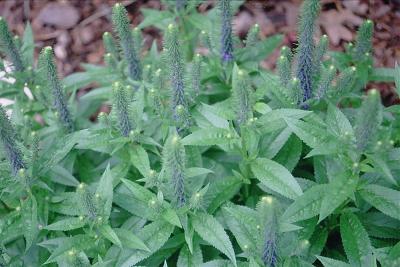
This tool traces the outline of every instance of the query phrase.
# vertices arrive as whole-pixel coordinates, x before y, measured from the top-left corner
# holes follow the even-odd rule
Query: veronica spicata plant
[[[232,21],[243,1],[220,0],[207,12],[199,13],[197,8],[202,1],[162,1],[162,10],[142,8],[143,20],[135,27],[130,25],[128,13],[123,4],[115,4],[110,15],[115,31],[103,35],[105,52],[103,65],[82,64],[83,70],[61,78],[58,74],[52,47],[44,47],[36,64],[32,31],[28,23],[22,38],[17,41],[4,19],[0,19],[0,72],[0,266],[100,267],[156,266],[187,267],[234,266],[247,267],[310,266],[339,267],[398,266],[400,261],[400,198],[399,177],[400,111],[398,106],[383,107],[378,89],[364,90],[369,82],[395,82],[396,92],[400,94],[400,68],[374,68],[372,39],[374,24],[368,19],[359,27],[354,44],[346,44],[344,51],[330,51],[328,36],[317,37],[314,31],[322,1],[304,0],[300,13],[297,43],[281,47],[275,70],[265,70],[259,63],[282,45],[282,34],[262,38],[259,25],[252,26],[243,41],[232,31]],[[163,47],[154,41],[148,50],[143,44],[142,29],[156,27],[163,37]]]

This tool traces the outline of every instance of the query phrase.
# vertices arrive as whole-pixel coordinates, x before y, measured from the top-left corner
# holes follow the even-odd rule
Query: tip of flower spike
[[[103,36],[109,36],[111,34],[109,32],[105,32],[104,31]]]
[[[245,73],[241,70],[239,70],[238,73],[239,76],[243,76],[244,74]]]
[[[179,138],[176,134],[172,139],[172,144],[174,144],[174,145],[178,143],[179,142]]]
[[[113,6],[116,8],[118,8],[122,7],[122,4],[121,3],[117,3]]]
[[[171,31],[175,28],[174,23],[173,25],[172,23],[168,25],[168,30]]]
[[[144,67],[147,69],[150,69],[151,67],[152,66],[148,64]]]
[[[273,200],[273,198],[269,196],[265,196],[261,199],[264,203],[271,204],[272,204]]]
[[[86,186],[85,185],[84,183],[80,183],[78,186],[78,189],[82,189]]]
[[[356,71],[356,67],[354,66],[352,66],[351,69],[352,72]]]
[[[120,86],[120,82],[116,81],[118,82],[114,82],[113,85],[115,87],[119,87]]]
[[[335,68],[334,65],[330,65],[329,68],[331,70],[333,70]]]
[[[369,90],[368,94],[374,96],[378,94],[378,90],[374,88],[374,89]]]
[[[205,35],[206,33],[207,32],[203,30],[202,29],[201,34]]]
[[[26,169],[22,168],[18,170],[18,173],[21,177],[25,175],[25,170]]]
[[[259,24],[255,23],[257,24],[254,24],[255,29],[256,28],[259,28]]]
[[[368,19],[369,20],[366,20],[367,25],[368,24],[372,24],[373,23],[372,20]]]
[[[52,52],[53,50],[54,49],[50,46],[46,46],[45,48],[44,46],[44,51],[47,52]]]

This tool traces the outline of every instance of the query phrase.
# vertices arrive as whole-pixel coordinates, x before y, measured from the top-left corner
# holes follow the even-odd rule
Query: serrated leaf
[[[322,263],[324,267],[350,267],[352,266],[344,262],[329,258],[321,256],[317,256],[318,260]]]
[[[398,220],[400,220],[400,191],[395,190],[385,187],[377,185],[368,185],[363,187],[359,192],[363,199],[364,199],[373,206],[385,214]]]
[[[284,118],[289,128],[306,144],[310,147],[313,148],[317,147],[329,140],[329,136],[327,134],[326,130],[319,125],[315,123],[302,121],[300,120],[296,120],[289,118]]]
[[[394,78],[396,87],[396,91],[397,95],[399,95],[400,97],[400,68],[397,62],[396,63],[394,71]]]
[[[257,223],[258,213],[248,207],[235,205],[231,205],[229,206],[223,207],[223,212],[226,224],[228,225],[229,229],[233,234],[242,250],[247,252],[251,254],[251,255],[255,255],[257,250],[256,243],[256,238],[259,234],[257,230]]]
[[[353,176],[351,173],[346,172],[339,175],[332,181],[327,185],[325,194],[323,198],[320,211],[319,222],[328,216],[347,199],[352,196],[356,189],[358,181],[358,177]]]
[[[235,140],[239,140],[235,136],[237,135],[230,130],[219,128],[210,128],[208,129],[202,129],[198,130],[187,136],[182,139],[181,141],[183,145],[202,146],[220,145],[227,144]]]
[[[258,180],[267,187],[290,199],[295,199],[302,194],[301,188],[297,181],[287,169],[278,163],[268,159],[264,158],[260,158],[251,164],[251,169]]]
[[[312,187],[306,191],[291,204],[286,210],[282,216],[282,220],[289,223],[293,223],[299,221],[305,220],[313,217],[319,214],[322,201],[326,189],[326,185],[322,184],[323,185],[316,185]]]
[[[204,213],[197,213],[196,215],[192,216],[192,220],[193,226],[195,230],[200,236],[204,240],[224,254],[230,259],[234,266],[237,266],[235,255],[231,242],[228,236],[223,228],[217,220],[212,216],[208,214]]]
[[[58,241],[59,245],[58,246],[52,253],[45,263],[46,264],[54,262],[57,260],[57,257],[70,250],[73,248],[76,250],[82,250],[87,249],[91,247],[95,244],[95,240],[89,236],[85,235],[74,235],[76,236],[66,238],[62,238],[62,242],[61,240]]]
[[[122,248],[122,244],[120,240],[115,232],[111,227],[111,226],[107,224],[104,224],[99,227],[98,228],[101,235],[110,241],[114,244],[121,248]]]
[[[122,228],[116,228],[114,229],[113,229],[116,234],[121,242],[123,246],[132,249],[137,249],[144,250],[150,252],[150,249],[146,246],[142,240],[130,231],[126,229]]]
[[[84,220],[77,217],[70,217],[72,218],[68,218],[60,220],[44,227],[44,229],[46,229],[52,231],[67,231],[83,227],[85,225],[85,221]]]
[[[102,211],[103,209],[103,214],[107,219],[110,215],[113,198],[113,178],[111,174],[110,168],[109,164],[100,179],[96,192],[96,197],[97,195],[100,200],[102,205],[101,206]]]
[[[143,241],[147,246],[150,250],[150,252],[145,251],[141,250],[135,250],[124,248],[118,258],[116,266],[125,267],[129,267],[134,265],[142,260],[147,258],[158,251],[165,243],[169,238],[174,228],[171,224],[163,221],[157,221],[152,223],[145,226],[138,234],[139,239]]]
[[[191,168],[187,168],[185,173],[187,177],[194,177],[206,174],[213,173],[213,171],[209,169],[197,167],[193,167]]]
[[[216,181],[210,184],[209,188],[204,197],[209,203],[207,209],[208,213],[213,213],[217,208],[225,202],[230,199],[239,191],[241,186],[243,182],[242,180],[235,176],[228,176],[219,179]]]
[[[148,155],[144,148],[142,146],[138,145],[134,145],[132,149],[129,150],[130,155],[130,159],[132,163],[139,171],[144,177],[148,177],[150,174],[150,169],[151,171]]]
[[[362,267],[367,266],[371,266],[372,261],[372,247],[369,239],[368,234],[359,220],[356,215],[350,213],[346,213],[341,216],[340,221],[340,231],[344,249],[351,265],[352,266],[358,266]]]
[[[199,245],[194,245],[193,248],[193,253],[190,252],[188,247],[184,245],[182,249],[181,249],[177,263],[177,267],[196,267],[200,266],[203,262],[203,258],[201,250]]]
[[[26,250],[27,250],[31,247],[39,232],[38,223],[38,217],[37,202],[34,196],[30,195],[28,199],[23,203],[22,210],[22,218],[21,218],[24,225],[24,235],[26,242]]]
[[[352,127],[349,121],[345,115],[335,106],[331,104],[328,105],[326,124],[327,123],[329,129],[337,136],[343,136],[345,135],[354,136],[354,132]]]

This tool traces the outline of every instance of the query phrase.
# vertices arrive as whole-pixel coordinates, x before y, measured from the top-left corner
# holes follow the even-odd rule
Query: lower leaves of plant
[[[394,82],[399,93],[400,74],[398,65],[395,69],[373,67],[371,42],[374,25],[369,19],[361,25],[353,45],[348,44],[345,52],[329,51],[328,37],[314,38],[316,19],[323,2],[316,0],[304,0],[299,23],[298,50],[283,46],[275,72],[263,69],[259,63],[282,44],[282,34],[261,38],[259,25],[252,26],[244,42],[239,40],[232,31],[232,18],[243,2],[222,0],[215,8],[203,13],[198,12],[199,1],[163,1],[163,10],[142,9],[144,20],[131,30],[128,13],[122,3],[116,4],[112,13],[114,31],[103,35],[105,65],[82,64],[82,71],[59,79],[51,47],[43,48],[37,67],[33,62],[35,46],[31,26],[27,25],[22,41],[12,35],[5,20],[0,17],[0,69],[4,75],[0,80],[0,98],[5,105],[0,106],[0,266],[99,267],[165,266],[180,267],[289,267],[293,266],[356,267],[400,267],[400,110],[397,106],[383,107],[378,89],[364,90],[368,82]],[[150,26],[159,30],[164,40],[162,50],[154,41],[147,50],[141,31]]]

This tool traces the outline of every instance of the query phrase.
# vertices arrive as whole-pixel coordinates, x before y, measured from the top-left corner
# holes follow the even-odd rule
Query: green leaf
[[[332,131],[335,135],[339,137],[348,135],[354,137],[354,132],[352,127],[349,121],[345,115],[335,106],[331,104],[328,105],[328,106],[326,122],[328,126],[328,129]]]
[[[22,221],[24,225],[23,229],[24,231],[24,235],[26,242],[26,250],[27,250],[31,247],[39,232],[38,223],[38,217],[37,202],[34,196],[30,195],[28,199],[24,201],[23,205],[22,206]]]
[[[193,167],[191,168],[187,168],[186,171],[186,176],[189,177],[194,177],[207,174],[213,173],[213,171],[209,169],[197,167]]]
[[[148,177],[150,175],[151,167],[150,169],[150,164],[147,152],[145,150],[142,146],[138,145],[133,145],[133,148],[129,150],[130,155],[130,159],[132,163],[139,171],[144,177]]]
[[[74,186],[75,187],[79,185],[79,181],[67,170],[61,166],[60,165],[56,165],[50,170],[49,174],[52,180],[53,181],[59,184],[70,186]]]
[[[171,224],[163,221],[156,221],[145,226],[138,234],[139,239],[143,241],[147,246],[150,250],[150,252],[136,249],[134,250],[124,247],[121,252],[117,260],[116,266],[124,267],[128,267],[132,266],[155,253],[165,244],[171,235],[174,228]]]
[[[72,218],[68,218],[60,220],[45,227],[43,228],[52,231],[68,231],[79,228],[83,227],[85,225],[85,221],[82,219],[78,217],[70,217]]]
[[[200,266],[203,262],[203,258],[201,250],[199,245],[194,245],[193,249],[193,253],[190,252],[188,247],[184,245],[182,249],[181,249],[177,263],[177,267],[196,267]]]
[[[209,203],[207,209],[208,212],[211,213],[218,209],[219,206],[230,199],[240,190],[243,180],[242,180],[235,176],[229,176],[218,179],[214,182],[210,184],[209,188],[204,197],[205,199],[209,200]]]
[[[98,185],[96,192],[96,197],[100,199],[102,205],[101,206],[102,211],[103,209],[103,214],[107,219],[110,215],[113,198],[113,178],[111,174],[110,167],[109,165],[108,165],[101,178]]]
[[[320,211],[319,222],[328,216],[347,199],[352,196],[356,189],[358,182],[358,177],[356,177],[350,173],[346,172],[342,173],[335,177],[335,179],[327,185],[325,194],[323,198]]]
[[[330,137],[322,125],[318,125],[315,121],[307,122],[299,120],[295,120],[290,118],[285,118],[285,120],[290,129],[305,143],[312,148],[317,147],[326,142]]]
[[[235,140],[238,140],[235,133],[230,130],[219,128],[209,128],[207,129],[202,129],[198,130],[187,136],[182,139],[181,141],[183,145],[202,146],[221,145],[230,143]]]
[[[34,58],[34,47],[35,49],[34,39],[33,35],[32,28],[29,22],[25,25],[25,29],[23,35],[23,44],[21,49],[23,57],[27,66],[33,66]]]
[[[54,250],[50,256],[44,264],[55,262],[59,256],[68,251],[72,249],[72,248],[76,250],[82,250],[87,249],[91,247],[95,244],[95,240],[91,237],[87,235],[76,235],[72,237],[62,238],[62,242],[57,242],[59,243],[58,247]]]
[[[367,266],[371,266],[372,262],[372,247],[369,239],[368,234],[359,220],[355,214],[349,213],[344,213],[340,219],[340,231],[344,249],[351,265],[352,266],[358,266],[362,267]]]
[[[322,204],[322,200],[325,194],[326,185],[322,184],[323,185],[316,185],[312,187],[306,191],[299,197],[287,208],[282,216],[282,220],[286,222],[291,223],[309,219],[319,214],[321,205]]]
[[[398,220],[400,220],[400,191],[395,190],[385,187],[377,185],[368,185],[363,187],[359,192],[363,199],[364,199],[373,206],[380,211],[385,214]]]
[[[262,184],[271,189],[286,197],[291,199],[295,199],[302,194],[302,190],[296,180],[288,170],[284,167],[278,163],[268,159],[264,158],[260,158],[251,164],[251,168],[253,172],[256,177]]]
[[[103,224],[105,225],[102,225],[98,228],[101,235],[110,241],[114,244],[121,248],[122,248],[122,244],[120,240],[115,232],[111,227],[111,226],[107,224]]]
[[[227,256],[230,259],[234,266],[237,266],[235,255],[231,242],[228,236],[218,221],[212,216],[208,214],[204,213],[198,213],[192,217],[192,221],[194,229],[200,236],[204,240]]]
[[[318,260],[322,263],[324,267],[350,267],[352,266],[348,264],[337,260],[321,256],[317,256]]]
[[[130,231],[126,229],[122,228],[117,228],[113,229],[116,234],[121,242],[123,246],[132,249],[138,249],[150,252],[150,249],[146,246],[142,240]]]
[[[397,95],[399,95],[400,97],[400,68],[397,62],[396,61],[394,72],[394,78],[396,87],[396,91]]]
[[[281,44],[283,37],[281,34],[277,34],[269,37],[262,41],[256,43],[254,47],[248,48],[242,48],[242,49],[238,51],[238,56],[237,54],[238,61],[242,62],[253,61],[258,62],[266,58]]]
[[[257,220],[258,216],[257,212],[249,208],[244,206],[234,205],[223,207],[223,212],[226,224],[228,225],[229,229],[233,234],[242,250],[245,251],[251,255],[255,256],[257,251],[256,242],[256,238],[259,233],[257,229]]]

